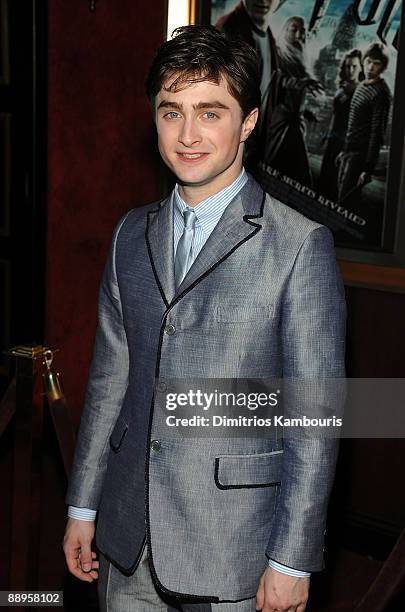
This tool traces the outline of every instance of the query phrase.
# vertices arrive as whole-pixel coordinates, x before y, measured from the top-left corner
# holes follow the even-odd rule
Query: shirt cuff
[[[80,520],[89,521],[94,521],[96,517],[97,511],[92,509],[86,508],[81,508],[73,506],[68,506],[68,517]]]
[[[268,564],[271,568],[275,569],[275,570],[293,577],[310,577],[312,573],[302,571],[283,565],[272,559],[269,559]]]

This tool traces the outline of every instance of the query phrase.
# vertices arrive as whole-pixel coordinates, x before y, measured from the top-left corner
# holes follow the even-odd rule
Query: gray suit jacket
[[[311,571],[323,568],[323,544],[326,510],[335,467],[337,442],[329,439],[282,439],[274,435],[258,438],[169,437],[164,426],[162,406],[165,389],[172,378],[344,377],[345,302],[330,232],[264,193],[252,177],[229,205],[177,291],[173,280],[173,213],[171,199],[129,211],[116,228],[100,291],[99,321],[90,376],[66,503],[99,510],[96,540],[99,549],[127,575],[135,570],[146,541],[150,550],[152,574],[166,593],[196,596],[209,601],[233,601],[255,596],[260,576],[267,564],[266,556],[294,568]]]

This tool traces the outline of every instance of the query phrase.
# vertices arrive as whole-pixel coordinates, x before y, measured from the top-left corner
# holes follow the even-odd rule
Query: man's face
[[[355,57],[346,59],[345,65],[346,79],[350,82],[354,83],[359,81],[359,78],[362,68],[360,61],[358,57]]]
[[[292,20],[288,25],[286,34],[288,42],[294,46],[301,48],[305,43],[306,35],[306,31],[305,27],[301,21],[296,20]]]
[[[366,57],[364,61],[364,69],[365,75],[367,80],[373,80],[378,79],[380,75],[384,69],[382,61],[378,59],[374,59],[370,57]]]
[[[209,192],[207,196],[220,190],[232,182],[239,174],[242,166],[243,148],[241,142],[245,141],[253,129],[257,118],[257,109],[251,112],[243,122],[241,108],[237,100],[230,94],[223,78],[218,85],[208,81],[197,82],[175,92],[167,91],[163,86],[157,96],[155,103],[159,150],[164,161],[177,177],[179,183],[192,187],[206,187],[205,191]],[[163,85],[170,86],[174,76]]]
[[[266,18],[269,16],[270,10],[272,14],[277,8],[280,0],[245,0],[246,9],[253,22],[258,26],[261,27],[266,23]]]

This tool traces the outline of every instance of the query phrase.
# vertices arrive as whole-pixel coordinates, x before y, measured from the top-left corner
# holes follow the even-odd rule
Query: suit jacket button
[[[172,324],[167,324],[164,329],[164,333],[168,335],[172,335],[175,333],[176,329],[174,325]]]
[[[155,451],[155,452],[159,452],[161,448],[161,444],[159,440],[152,440],[151,443],[151,449]]]
[[[164,392],[167,390],[167,384],[163,381],[159,381],[156,386],[156,390],[163,393]]]

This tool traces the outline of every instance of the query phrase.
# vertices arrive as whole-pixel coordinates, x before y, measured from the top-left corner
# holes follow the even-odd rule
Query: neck
[[[377,83],[380,79],[380,76],[370,79],[367,79],[365,82],[370,85]]]
[[[267,22],[265,21],[258,23],[257,21],[255,22],[252,21],[254,25],[257,29],[261,31],[266,32],[268,27]]]
[[[206,184],[184,184],[178,183],[179,195],[188,206],[193,207],[210,197],[218,193],[233,183],[241,173],[242,167],[241,165],[226,177],[221,174]]]

